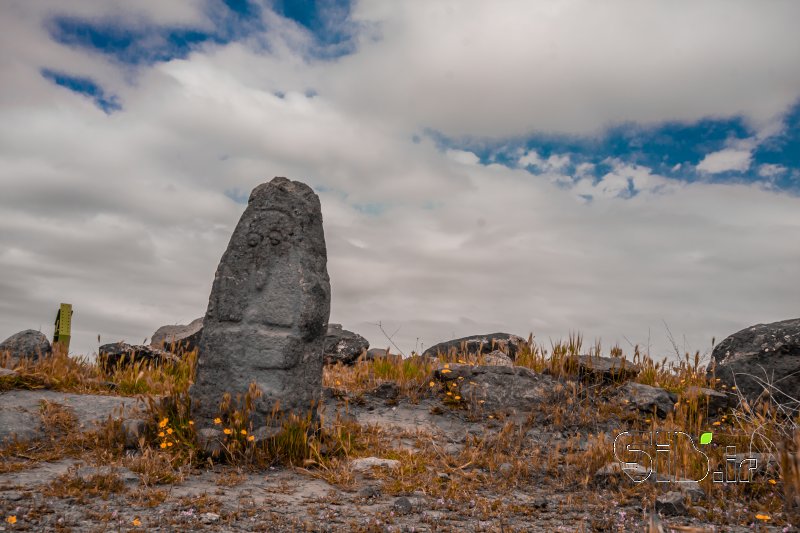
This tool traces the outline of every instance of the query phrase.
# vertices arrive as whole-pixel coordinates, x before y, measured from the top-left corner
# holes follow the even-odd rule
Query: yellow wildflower
[[[247,440],[251,442],[255,440],[255,437],[253,435],[249,435]]]
[[[168,442],[166,443],[168,447],[172,447],[173,446],[173,442]]]
[[[172,428],[168,428],[167,430],[167,434],[171,434],[170,435],[173,433],[173,429]]]
[[[755,518],[759,520],[766,521],[770,520],[771,517],[769,515],[760,513],[755,515]]]
[[[15,524],[17,521],[17,519],[15,515],[10,515],[6,520],[7,523],[11,524]]]
[[[221,424],[222,420],[218,417],[214,419],[214,424],[218,424],[217,425]]]
[[[188,423],[190,425],[194,425],[194,423],[191,419]]]
[[[776,485],[777,483],[778,482],[774,479],[770,479],[769,482],[772,485]]]
[[[223,430],[224,434],[229,435],[233,433],[231,429],[227,428],[226,428]]]
[[[435,382],[434,381],[430,381],[429,384],[430,387],[434,387],[435,386]]]
[[[164,437],[165,435],[166,434],[162,431],[158,433],[158,437]]]
[[[716,426],[722,425],[720,421],[716,421],[711,425]]]
[[[461,396],[459,395],[457,395],[453,398],[456,400],[460,400],[461,398]]]
[[[133,525],[137,527],[141,526],[141,520],[137,517],[138,518],[134,518],[133,522],[132,520]]]
[[[444,374],[450,373],[452,371],[448,368],[445,368],[441,370],[441,373]]]
[[[166,442],[162,442],[159,447],[163,449],[167,447],[167,443]]]
[[[165,418],[161,420],[158,425],[159,428],[163,428],[166,427],[169,421],[168,418]]]
[[[243,429],[239,432],[243,435],[247,435],[247,431],[244,429]]]

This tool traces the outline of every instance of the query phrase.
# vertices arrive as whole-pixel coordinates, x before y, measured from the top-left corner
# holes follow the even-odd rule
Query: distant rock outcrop
[[[169,362],[175,363],[181,360],[173,354],[169,352],[148,346],[140,345],[132,345],[122,342],[101,345],[99,351],[98,364],[107,371],[137,363],[156,365],[160,365]]]
[[[168,325],[158,328],[152,336],[150,346],[156,348],[179,354],[195,350],[199,344],[203,329],[203,316],[186,325]]]
[[[800,318],[766,324],[758,324],[744,329],[726,338],[715,347],[712,353],[712,361],[708,368],[709,375],[713,371],[729,391],[734,386],[750,401],[770,396],[778,403],[796,403],[800,389]]]
[[[353,365],[361,355],[366,353],[369,347],[369,342],[363,337],[356,333],[343,329],[341,324],[329,324],[327,330],[324,346],[324,356],[325,364],[330,364],[341,363],[347,365]]]
[[[17,333],[4,340],[0,345],[0,358],[7,352],[10,356],[10,364],[12,367],[18,364],[22,358],[36,360],[51,353],[52,349],[50,342],[44,334],[38,331],[29,329]]]
[[[430,347],[423,352],[423,356],[434,357],[440,354],[461,353],[468,355],[488,354],[495,350],[500,350],[513,360],[520,349],[526,342],[526,340],[518,336],[507,333],[492,333],[490,334],[468,336],[440,343]]]

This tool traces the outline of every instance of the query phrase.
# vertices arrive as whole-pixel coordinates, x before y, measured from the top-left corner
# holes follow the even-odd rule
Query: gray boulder
[[[325,364],[330,364],[341,363],[347,365],[353,365],[363,353],[364,355],[369,347],[369,342],[363,337],[356,333],[343,329],[341,324],[329,324],[328,326],[324,344],[324,360]]]
[[[132,345],[122,342],[100,345],[99,352],[98,363],[105,371],[110,371],[116,368],[122,368],[137,363],[139,363],[157,366],[167,363],[176,363],[181,360],[173,354],[159,349],[148,346],[140,345]]]
[[[166,350],[176,354],[181,354],[195,350],[199,344],[203,329],[203,316],[193,321],[187,325],[169,325],[160,327],[152,335],[150,346],[156,348]]]
[[[660,417],[666,417],[667,414],[673,411],[677,398],[674,394],[660,388],[638,383],[629,382],[620,388],[619,392],[623,401],[632,409],[651,414],[654,412]]]
[[[737,398],[734,394],[727,393],[711,389],[694,386],[690,386],[681,394],[681,399],[690,401],[697,400],[700,408],[706,411],[708,415],[713,416],[735,405]]]
[[[470,355],[487,354],[495,350],[501,350],[513,360],[520,349],[527,341],[521,337],[507,333],[493,333],[484,335],[475,335],[456,339],[440,343],[430,347],[423,352],[423,356],[432,357],[436,357],[440,354],[457,354]]]
[[[510,410],[518,412],[528,411],[545,402],[551,397],[552,390],[556,382],[551,376],[537,373],[525,367],[451,364],[434,371],[434,379],[448,384],[454,381],[460,383],[459,391],[461,396],[469,405],[478,406],[490,411],[499,410]]]
[[[640,367],[625,359],[585,355],[577,355],[568,357],[566,362],[567,370],[576,373],[584,380],[595,381],[618,382],[625,381],[633,378],[641,371]]]
[[[216,272],[204,321],[195,381],[190,390],[196,423],[200,428],[212,426],[224,394],[229,393],[234,400],[247,392],[252,382],[263,395],[254,401],[250,421],[254,429],[263,426],[277,404],[281,413],[311,414],[314,418],[322,389],[323,347],[330,310],[330,285],[327,270],[327,257],[319,198],[308,185],[278,176],[270,182],[259,185],[251,193],[247,206],[236,227]]]
[[[712,353],[712,361],[708,368],[709,376],[714,372],[729,391],[734,386],[750,401],[770,396],[778,403],[796,403],[800,398],[798,394],[800,390],[800,318],[766,324],[758,324],[742,330],[726,338],[715,347]]]
[[[17,333],[4,340],[0,345],[0,363],[4,354],[10,355],[10,366],[16,366],[22,358],[35,360],[48,355],[53,351],[50,342],[44,334],[38,331],[29,329]]]
[[[388,350],[384,348],[372,348],[367,351],[366,358],[367,360],[371,360],[388,357],[389,353]]]

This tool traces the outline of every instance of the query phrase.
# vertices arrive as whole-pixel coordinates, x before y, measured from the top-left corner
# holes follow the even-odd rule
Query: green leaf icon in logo
[[[700,437],[700,443],[701,445],[705,445],[711,443],[713,436],[711,432],[705,432],[707,433],[703,433]]]

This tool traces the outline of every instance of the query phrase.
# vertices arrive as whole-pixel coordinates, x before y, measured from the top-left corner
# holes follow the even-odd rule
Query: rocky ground
[[[653,490],[636,487],[621,491],[593,472],[571,470],[560,458],[587,447],[588,438],[599,429],[613,432],[613,422],[600,428],[597,423],[561,425],[546,422],[531,424],[529,416],[477,417],[463,410],[447,408],[437,396],[424,396],[414,403],[408,397],[395,398],[391,387],[381,387],[370,393],[351,396],[339,391],[326,391],[325,420],[334,420],[337,412],[380,439],[377,457],[356,459],[334,472],[312,465],[291,467],[277,466],[257,471],[221,465],[187,471],[172,483],[153,483],[118,460],[103,462],[96,454],[25,463],[26,448],[31,455],[41,441],[33,440],[10,459],[24,464],[0,474],[0,531],[174,531],[179,530],[248,531],[648,531],[791,531],[791,526],[772,526],[747,520],[747,504],[733,501],[726,506],[701,500],[686,506],[680,497],[676,509],[665,509],[663,493],[659,513],[653,513]],[[42,400],[64,405],[73,411],[85,431],[95,422],[126,409],[136,409],[135,400],[109,396],[84,396],[46,391],[11,390],[0,393],[0,438],[27,425],[31,436],[41,431],[37,417]],[[465,449],[479,442],[490,443],[480,452],[492,455],[492,441],[511,427],[524,432],[518,443],[521,456],[529,449],[548,449],[547,464],[528,464],[521,473],[519,462],[459,464]],[[436,461],[416,461],[419,454],[438,456]],[[453,486],[463,481],[469,488],[462,492]],[[584,475],[594,478],[588,483],[580,482]],[[419,479],[428,479],[427,484],[412,485]],[[142,452],[128,450],[131,457]],[[670,487],[656,489],[665,494]]]

